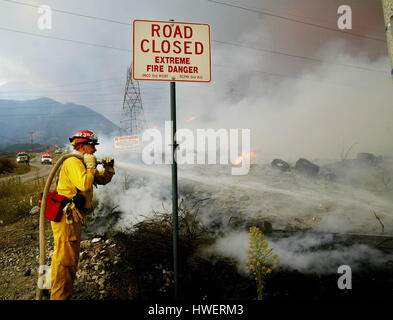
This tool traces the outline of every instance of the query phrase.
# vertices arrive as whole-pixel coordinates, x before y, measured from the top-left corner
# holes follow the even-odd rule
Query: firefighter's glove
[[[102,159],[102,164],[104,168],[111,167],[113,168],[114,166],[114,159],[109,157],[105,157],[103,158]]]
[[[109,157],[104,157],[102,160],[102,164],[106,172],[114,173],[114,159]]]
[[[87,169],[95,169],[96,167],[96,157],[92,154],[84,154],[84,156],[83,160],[85,164]]]

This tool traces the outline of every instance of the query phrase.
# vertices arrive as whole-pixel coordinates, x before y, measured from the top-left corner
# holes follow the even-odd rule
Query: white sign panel
[[[211,82],[211,50],[210,25],[206,24],[166,21],[133,20],[133,78],[136,80],[171,81]]]
[[[115,137],[114,140],[114,148],[117,150],[121,150],[136,149],[139,145],[139,135],[134,135],[132,136]]]

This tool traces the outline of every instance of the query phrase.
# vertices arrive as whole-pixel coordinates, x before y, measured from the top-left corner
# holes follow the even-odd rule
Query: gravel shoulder
[[[0,226],[0,233],[3,237],[0,237],[0,300],[27,300],[35,298],[35,289],[37,281],[37,273],[39,258],[38,225],[38,214],[27,216],[12,224]],[[50,227],[47,223],[45,232],[47,242],[46,244],[48,257],[53,247],[51,239],[52,238]]]
[[[0,268],[0,300],[31,300],[35,299],[39,261],[39,214],[35,213],[25,217],[12,224],[0,226]],[[87,239],[81,242],[80,260],[74,286],[74,300],[108,299],[118,292],[118,284],[120,279],[113,281],[112,277],[120,271],[116,269],[123,269],[117,265],[120,260],[120,248],[112,240],[101,237]],[[53,248],[53,237],[50,223],[46,222],[45,227],[46,249],[46,261],[49,266]]]

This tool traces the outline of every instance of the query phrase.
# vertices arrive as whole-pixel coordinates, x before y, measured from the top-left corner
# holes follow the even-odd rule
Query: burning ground
[[[258,225],[265,233],[269,244],[278,255],[278,269],[268,281],[268,296],[328,297],[333,298],[363,296],[371,288],[377,289],[382,297],[391,295],[390,270],[392,259],[391,254],[393,246],[389,238],[392,233],[392,159],[370,155],[366,160],[361,154],[355,159],[327,160],[313,160],[313,164],[319,167],[316,171],[298,163],[289,163],[286,169],[271,164],[253,165],[248,176],[230,176],[230,167],[218,166],[179,167],[182,231],[180,255],[184,272],[182,280],[187,290],[186,296],[199,298],[254,299],[256,289],[245,268],[249,226]],[[101,198],[86,230],[86,238],[98,235],[120,235],[129,257],[134,257],[126,263],[131,267],[136,263],[144,266],[141,277],[150,279],[151,287],[142,285],[144,294],[136,298],[170,298],[171,286],[171,221],[170,167],[150,169],[150,174],[138,172],[136,164],[130,172],[119,170],[111,189],[101,188],[97,191]],[[363,288],[356,291],[351,295],[340,292],[337,287],[337,268],[342,265],[349,265]],[[236,279],[236,284],[228,294],[223,291],[225,279]],[[308,285],[302,289],[297,285],[298,281],[304,281]],[[198,287],[186,280],[191,274]],[[213,278],[208,275],[214,272],[219,275]],[[130,272],[133,278],[137,273]]]
[[[371,162],[360,159],[332,160],[312,160],[319,167],[316,173],[294,163],[288,163],[288,167],[269,164],[253,165],[248,176],[230,176],[230,167],[218,166],[179,167],[180,206],[179,215],[180,237],[179,260],[182,297],[198,299],[256,299],[255,283],[245,269],[249,227],[255,225],[265,232],[267,242],[277,255],[278,267],[266,281],[266,298],[362,298],[367,297],[390,298],[392,294],[392,243],[387,235],[392,235],[392,159],[375,157]],[[142,170],[134,163],[132,171],[118,169],[112,184],[96,189],[95,209],[83,233],[79,269],[75,283],[75,299],[126,299],[147,300],[152,299],[171,300],[173,287],[170,168],[163,166]],[[30,214],[13,224],[0,226],[3,235],[0,246],[1,260],[1,299],[33,299],[38,261],[38,213],[33,209]],[[348,265],[352,268],[353,290],[338,290],[337,285],[338,275],[337,270],[340,265]],[[50,228],[47,224],[47,262],[52,252],[52,238]]]

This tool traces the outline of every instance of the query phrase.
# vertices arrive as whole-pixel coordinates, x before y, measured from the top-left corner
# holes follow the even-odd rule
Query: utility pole
[[[393,0],[382,0],[383,11],[384,15],[385,29],[387,40],[388,49],[390,57],[391,67],[391,75],[393,80]]]
[[[33,136],[34,132],[29,132],[30,136],[30,142],[31,148],[30,146],[31,158],[33,154]]]

